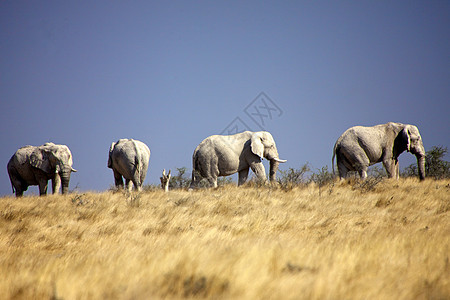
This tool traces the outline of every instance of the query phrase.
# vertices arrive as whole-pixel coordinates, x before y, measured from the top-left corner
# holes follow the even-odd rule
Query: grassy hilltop
[[[362,184],[358,181],[342,181],[319,187],[312,184],[287,189],[249,186],[238,188],[230,185],[216,189],[193,191],[174,190],[167,194],[159,190],[127,195],[123,193],[91,193],[19,198],[5,197],[0,199],[0,299],[124,299],[195,298],[234,299],[450,299],[450,180],[432,180],[402,179],[398,181],[387,179],[377,183]]]

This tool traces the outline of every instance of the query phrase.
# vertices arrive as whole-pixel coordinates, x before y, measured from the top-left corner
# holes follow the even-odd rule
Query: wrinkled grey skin
[[[415,155],[417,159],[419,172],[419,176],[422,181],[425,177],[425,152],[421,136],[417,127],[413,125],[389,122],[389,123],[378,125],[371,127],[356,126],[348,129],[339,137],[335,144],[333,151],[332,164],[334,173],[334,159],[335,155],[340,178],[346,178],[348,171],[357,171],[362,179],[367,178],[367,170],[369,166],[379,162],[383,163],[389,178],[399,178],[399,170],[398,157],[405,150]]]
[[[147,145],[137,140],[129,139],[119,139],[116,143],[112,143],[110,147],[107,166],[113,170],[116,188],[123,188],[124,186],[122,176],[125,180],[126,187],[130,192],[132,188],[131,182],[133,183],[136,190],[141,191],[143,183],[147,173],[150,155],[150,151]]]
[[[206,178],[210,186],[217,187],[217,178],[220,176],[228,176],[238,172],[239,176],[238,185],[242,185],[247,180],[250,167],[258,179],[262,181],[266,181],[265,169],[261,161],[264,157],[270,161],[270,181],[276,181],[276,172],[280,163],[285,162],[285,160],[280,160],[278,154],[274,139],[270,133],[265,131],[255,132],[246,131],[233,135],[214,135],[207,138],[198,145],[193,154],[193,166],[191,188],[197,187],[202,178]]]
[[[41,197],[47,194],[48,180],[52,180],[52,186],[53,194],[58,193],[61,186],[63,195],[68,193],[71,172],[77,172],[72,167],[73,162],[71,153],[69,149],[66,145],[56,145],[53,143],[47,143],[41,146],[26,146],[18,149],[8,162],[7,168],[11,183],[17,197],[22,196],[24,191],[28,190],[28,186],[38,185]]]

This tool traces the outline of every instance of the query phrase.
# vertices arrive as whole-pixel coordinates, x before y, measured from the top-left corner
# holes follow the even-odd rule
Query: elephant
[[[131,191],[132,187],[131,182],[132,182],[136,190],[141,191],[143,183],[147,173],[150,156],[150,151],[147,145],[140,141],[132,139],[120,139],[116,142],[113,142],[110,147],[107,167],[112,169],[113,171],[115,182],[115,186],[120,189],[124,187],[123,180],[124,177],[127,190]]]
[[[390,122],[370,127],[357,126],[347,129],[337,140],[333,148],[332,165],[334,174],[334,161],[335,155],[340,179],[347,177],[348,171],[357,171],[362,179],[367,178],[367,170],[369,166],[382,161],[389,178],[399,178],[399,166],[398,157],[405,150],[415,155],[417,159],[420,180],[425,179],[425,152],[421,136],[417,127],[413,125]]]
[[[191,188],[198,187],[200,180],[204,177],[208,182],[209,186],[217,187],[217,180],[218,176],[228,176],[238,172],[239,176],[238,184],[239,186],[245,183],[248,176],[249,169],[250,167],[259,180],[266,182],[266,178],[265,169],[262,163],[263,158],[270,160],[270,182],[276,181],[276,174],[279,164],[287,161],[279,159],[278,153],[273,136],[268,132],[264,131],[256,132],[247,131],[232,135],[212,135],[203,140],[196,148],[193,154],[193,166]]]
[[[53,194],[58,193],[62,185],[62,194],[67,194],[69,189],[69,184],[71,173],[77,171],[72,168],[73,163],[71,151],[66,145],[57,145],[50,142],[40,146],[26,146],[21,148],[16,151],[7,164],[7,169],[13,190],[18,198],[22,196],[24,191],[28,190],[28,186],[38,185],[40,196],[45,196],[47,193],[48,180],[52,179],[52,186]]]

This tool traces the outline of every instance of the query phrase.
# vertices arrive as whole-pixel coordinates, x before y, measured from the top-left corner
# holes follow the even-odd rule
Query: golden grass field
[[[450,299],[450,180],[435,181],[430,179],[420,182],[416,179],[386,180],[371,187],[354,180],[337,182],[320,188],[313,184],[287,189],[251,186],[228,186],[191,192],[178,190],[167,193],[157,190],[128,195],[122,192],[80,193],[42,197],[0,198],[0,297],[4,299],[168,299],[193,298],[229,299]]]

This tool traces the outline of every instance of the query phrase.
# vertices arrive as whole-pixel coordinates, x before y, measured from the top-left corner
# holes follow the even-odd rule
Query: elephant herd
[[[335,156],[340,179],[347,177],[349,171],[357,171],[362,179],[366,178],[368,166],[382,161],[389,178],[399,178],[398,156],[406,150],[417,157],[419,176],[422,181],[425,177],[425,151],[418,128],[413,125],[389,122],[371,127],[356,126],[348,129],[337,139],[333,149],[332,164],[334,173],[334,160]],[[277,147],[271,134],[265,131],[255,132],[246,131],[232,135],[215,135],[207,137],[196,148],[193,154],[191,188],[197,188],[203,178],[212,187],[217,187],[217,178],[238,173],[238,185],[245,184],[250,168],[259,180],[266,181],[266,172],[261,160],[265,158],[270,162],[269,181],[275,181],[279,164],[287,161],[279,158]],[[57,193],[61,187],[63,195],[68,192],[71,173],[77,171],[72,168],[72,155],[67,145],[57,145],[53,143],[47,143],[41,146],[26,146],[17,150],[6,165],[13,190],[18,198],[30,185],[38,185],[40,196],[47,194],[48,180],[52,180],[52,192]],[[150,149],[142,142],[131,139],[121,139],[110,145],[107,167],[112,169],[116,187],[121,188],[125,186],[130,191],[133,184],[136,190],[140,190],[146,176],[150,157]],[[167,192],[170,173],[166,175],[164,170],[161,182]]]

